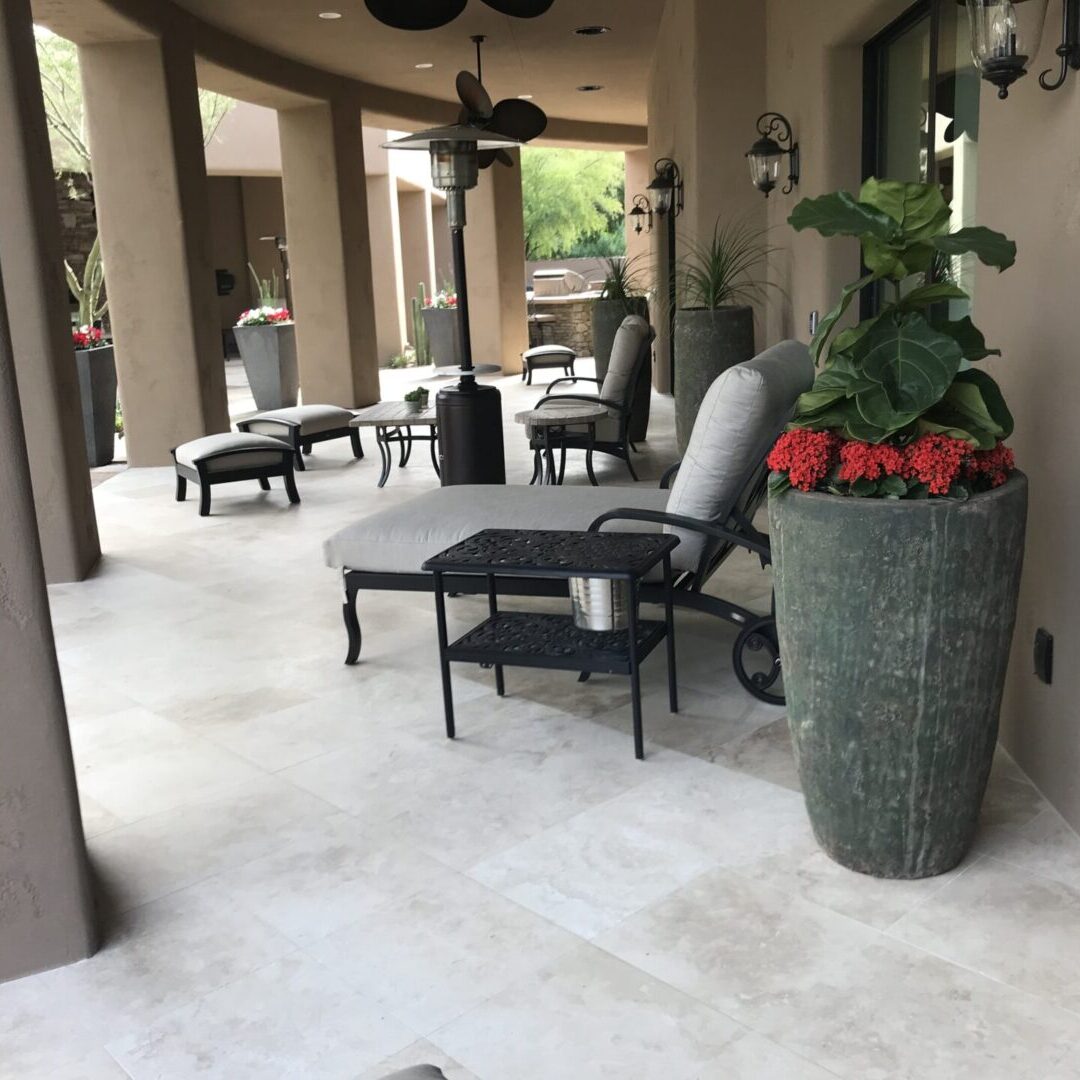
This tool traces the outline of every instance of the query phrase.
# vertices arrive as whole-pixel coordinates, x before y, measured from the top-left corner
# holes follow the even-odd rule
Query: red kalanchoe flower
[[[72,336],[73,344],[76,349],[82,349],[93,348],[101,344],[103,340],[103,333],[100,328],[92,326],[82,326],[72,330]]]
[[[1015,459],[1013,450],[999,441],[995,448],[986,451],[978,450],[971,454],[964,462],[964,475],[967,480],[975,482],[986,477],[992,489],[1005,483],[1009,475],[1015,468]]]
[[[801,429],[794,429],[781,435],[769,455],[767,462],[770,469],[780,472],[786,472],[791,485],[799,490],[810,491],[825,478],[835,462],[837,451],[842,440],[832,432],[824,431],[818,432]]]
[[[884,444],[871,444],[855,441],[847,441],[842,446],[839,454],[841,465],[839,476],[840,480],[850,483],[863,479],[870,480],[877,480],[884,476],[901,475],[904,470],[904,453],[896,447]]]
[[[925,434],[906,446],[904,453],[905,462],[904,475],[908,478],[914,478],[928,487],[930,494],[946,496],[952,486],[960,476],[963,462],[971,453],[971,447],[966,441],[939,434]]]

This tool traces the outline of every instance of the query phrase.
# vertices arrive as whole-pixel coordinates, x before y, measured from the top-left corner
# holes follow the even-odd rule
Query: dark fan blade
[[[365,0],[365,4],[372,15],[379,21],[394,28],[405,30],[418,31],[434,29],[446,25],[459,16],[465,9],[467,0]]]
[[[471,116],[484,120],[489,120],[493,114],[493,106],[489,95],[478,79],[471,72],[462,70],[458,75],[456,81],[456,87],[458,95],[464,106],[468,109]]]
[[[545,14],[551,7],[555,0],[483,0],[491,7],[503,14],[520,18],[533,18]]]
[[[494,108],[492,119],[489,126],[492,130],[523,142],[528,142],[543,133],[547,125],[547,116],[542,110],[531,102],[519,99],[505,99],[498,102]]]
[[[506,150],[500,149],[494,150],[486,150],[478,152],[478,164],[480,169],[485,169],[490,167],[497,162],[509,167],[513,167],[515,163],[513,158]]]

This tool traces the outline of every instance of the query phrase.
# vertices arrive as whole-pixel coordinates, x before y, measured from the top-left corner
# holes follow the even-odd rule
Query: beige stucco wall
[[[247,257],[260,278],[270,280],[272,273],[277,273],[280,280],[282,273],[280,258],[274,242],[261,240],[263,236],[286,235],[284,202],[281,176],[256,177],[246,176],[241,178],[242,209]],[[280,288],[284,296],[284,284]],[[253,295],[252,300],[258,299]]]
[[[979,138],[978,221],[1012,235],[1019,247],[1018,264],[1005,274],[982,270],[977,277],[974,317],[992,345],[1002,348],[1004,357],[987,365],[1000,382],[1017,421],[1013,444],[1019,463],[1031,476],[1031,501],[1026,560],[1014,648],[1002,715],[1003,741],[1029,775],[1075,826],[1080,826],[1080,737],[1075,720],[1080,692],[1078,578],[1072,557],[1080,530],[1080,494],[1070,475],[1080,442],[1072,405],[1080,393],[1072,310],[1080,290],[1080,188],[1076,180],[1080,166],[1080,78],[1072,74],[1065,88],[1052,94],[1041,91],[1033,74],[1016,85],[1003,103],[984,85]],[[803,148],[803,177],[797,196],[811,196],[840,187],[856,188],[860,180],[862,44],[906,8],[906,0],[817,0],[813,6],[791,0],[767,2],[768,107],[788,114]],[[775,242],[783,248],[778,264],[788,296],[772,298],[768,321],[770,342],[790,334],[806,339],[808,312],[831,308],[841,286],[858,275],[856,246],[793,232],[784,223],[797,198],[773,195],[768,204]],[[1031,645],[1037,626],[1049,628],[1057,643],[1053,685],[1043,686],[1032,674]],[[1034,72],[1055,65],[1055,25],[1051,19]]]
[[[217,297],[219,322],[222,329],[234,326],[238,315],[251,304],[251,283],[246,264],[247,256],[241,183],[240,177],[210,177],[208,183],[211,230],[211,258],[215,270],[227,270],[234,276],[236,283],[231,294]]]

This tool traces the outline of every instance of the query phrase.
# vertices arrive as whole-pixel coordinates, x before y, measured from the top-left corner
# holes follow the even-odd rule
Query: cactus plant
[[[412,324],[417,366],[429,366],[432,362],[430,346],[423,316],[424,309],[427,305],[426,286],[422,281],[418,287],[419,295],[411,299]]]
[[[108,308],[108,300],[102,298],[104,283],[104,274],[100,248],[100,238],[96,237],[87,257],[81,280],[75,273],[69,262],[65,260],[64,265],[68,287],[79,304],[78,326],[93,326],[103,317]]]

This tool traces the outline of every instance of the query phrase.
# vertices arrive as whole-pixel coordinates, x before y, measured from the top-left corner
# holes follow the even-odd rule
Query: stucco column
[[[279,111],[279,121],[286,217],[290,251],[302,396],[305,402],[356,407],[379,401],[378,353],[374,333],[375,311],[360,109],[355,103],[341,101]]]
[[[468,226],[465,233],[470,295],[484,298],[484,303],[472,302],[471,323],[475,363],[499,363],[507,374],[521,373],[521,353],[529,346],[525,291],[523,211],[519,154],[515,153],[515,167],[511,169],[499,164],[481,172],[479,186],[467,195]]]
[[[8,280],[11,329],[23,398],[24,422],[38,520],[41,526],[44,559],[49,581],[81,580],[97,561],[100,551],[87,464],[78,382],[74,361],[62,262],[63,256],[51,158],[28,0],[5,0],[0,6],[0,183],[0,269]]]
[[[366,182],[368,200],[373,292],[375,311],[375,331],[378,363],[385,366],[393,356],[401,353],[408,336],[407,329],[411,315],[404,302],[404,284],[400,246],[398,242],[398,203],[393,178],[385,173],[380,175],[368,175]]]
[[[183,441],[229,428],[222,345],[211,255],[209,202],[193,52],[181,41],[156,39],[80,46],[79,52],[94,173],[96,199],[124,415],[128,460],[131,465],[161,465],[171,462],[170,449]]]
[[[0,281],[0,507],[0,687],[0,904],[0,981],[76,961],[90,955],[96,947],[91,892],[63,696],[55,653],[14,362],[2,281]]]
[[[419,295],[419,286],[422,282],[429,296],[436,290],[435,278],[434,251],[430,197],[427,191],[399,190],[397,196],[399,209],[401,257],[403,272],[403,301],[408,311],[412,298]],[[411,342],[415,345],[412,327],[407,325],[408,335]]]

